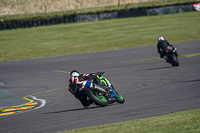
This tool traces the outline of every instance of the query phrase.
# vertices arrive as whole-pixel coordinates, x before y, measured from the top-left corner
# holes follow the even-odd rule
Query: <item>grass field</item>
[[[27,29],[18,29],[14,30],[0,31],[0,61],[6,61],[10,60],[31,58],[70,54],[116,49],[156,45],[158,36],[163,36],[172,43],[200,40],[200,12],[190,12],[186,13],[152,16],[133,18],[117,19],[98,21],[64,24],[51,26],[39,27]],[[76,132],[81,133],[113,133],[148,132],[148,133],[163,132],[200,132],[200,108],[195,110],[192,110],[154,117],[147,118],[112,124],[108,124],[99,126],[67,131],[66,132],[72,133]],[[198,55],[189,55],[193,57]]]
[[[66,131],[60,132],[58,133],[175,133],[179,132],[186,133],[199,133],[200,131],[200,109],[194,109],[196,110],[191,110],[180,112],[165,115],[140,119],[122,122],[97,126],[84,128],[80,129]]]
[[[100,21],[95,21],[75,23],[71,23],[49,26],[40,27],[25,29],[19,29],[3,31],[0,31],[0,61],[4,61],[20,59],[51,56],[81,53],[106,50],[127,48],[154,45],[156,45],[158,36],[164,36],[169,42],[173,43],[191,41],[200,40],[200,12],[188,12],[186,13],[165,15],[149,16],[133,18],[117,19],[106,20]]]
[[[0,113],[4,110],[8,108],[9,107],[0,107]]]

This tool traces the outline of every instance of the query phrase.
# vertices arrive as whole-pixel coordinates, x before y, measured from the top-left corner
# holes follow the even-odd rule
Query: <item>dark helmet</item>
[[[72,72],[71,70],[70,77],[75,77],[80,75],[80,72],[76,70],[73,70]]]

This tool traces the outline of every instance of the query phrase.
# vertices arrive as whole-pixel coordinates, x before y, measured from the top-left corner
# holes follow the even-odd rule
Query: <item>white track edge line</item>
[[[0,118],[7,117],[13,115],[15,115],[27,112],[41,108],[45,106],[46,102],[47,101],[43,99],[39,99],[34,96],[28,96],[31,97],[35,100],[39,100],[41,103],[41,105],[35,108],[25,111],[17,113],[16,113],[9,115],[1,116]]]

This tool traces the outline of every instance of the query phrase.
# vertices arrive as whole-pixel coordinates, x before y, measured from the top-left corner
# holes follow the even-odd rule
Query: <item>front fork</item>
[[[117,98],[117,94],[112,86],[111,89],[109,91],[110,97],[113,98]]]

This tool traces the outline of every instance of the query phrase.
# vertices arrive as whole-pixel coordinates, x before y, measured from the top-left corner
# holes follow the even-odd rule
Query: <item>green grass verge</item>
[[[4,110],[8,108],[9,107],[0,107],[0,113]]]
[[[144,46],[155,45],[157,44],[157,39],[159,36],[163,36],[171,43],[184,42],[191,41],[200,40],[200,24],[200,12],[188,12],[186,13],[163,15],[149,16],[133,18],[115,19],[99,21],[82,22],[78,23],[72,23],[56,25],[40,27],[25,29],[19,29],[3,31],[0,31],[0,61],[4,61],[29,58],[42,57],[61,55],[81,53],[106,50],[119,49]]]
[[[164,58],[153,58],[149,59],[137,60],[124,61],[119,62],[121,63],[125,63],[134,62],[139,62],[150,61],[157,60],[161,60]],[[200,56],[200,53],[196,53],[196,54],[182,55],[181,55],[177,58],[185,58],[196,57]]]
[[[60,132],[58,133],[144,133],[171,133],[180,132],[189,133],[200,132],[200,109],[194,109],[196,110],[191,110],[180,112],[164,115],[153,117],[146,118],[116,123],[97,126],[84,128],[80,129],[72,130]]]

